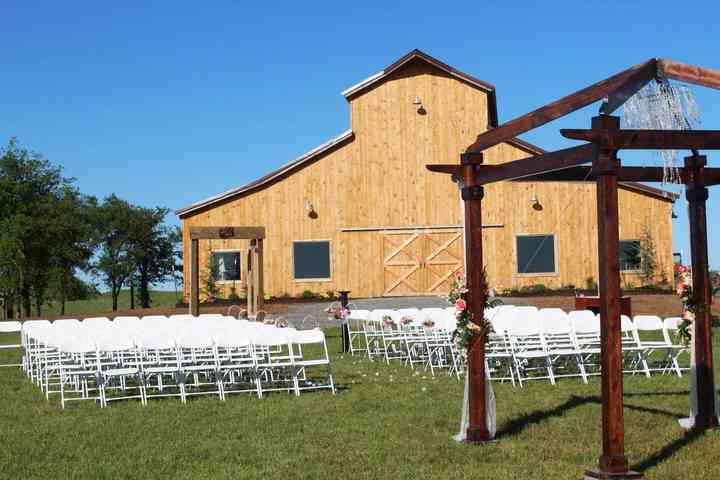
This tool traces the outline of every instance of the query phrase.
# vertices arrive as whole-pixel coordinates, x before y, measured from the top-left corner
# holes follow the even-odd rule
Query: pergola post
[[[600,309],[601,345],[602,423],[602,442],[603,452],[599,459],[597,470],[586,471],[586,478],[641,478],[641,474],[630,471],[624,449],[623,378],[621,340],[619,250],[618,174],[620,165],[616,150],[599,147],[593,161],[593,168],[597,177],[597,195]],[[592,119],[592,129],[615,130],[619,129],[619,117],[599,116]]]
[[[707,161],[706,156],[695,154],[684,159],[685,163],[688,207],[689,217],[693,290],[695,313],[695,332],[693,340],[695,349],[695,375],[697,390],[697,409],[694,427],[700,429],[718,427],[718,418],[715,406],[715,388],[712,351],[711,286],[709,275],[707,234],[706,204],[708,197],[708,189],[706,185],[704,172]]]
[[[462,198],[464,202],[465,226],[465,245],[467,289],[468,287],[467,307],[473,319],[477,319],[476,323],[481,323],[484,315],[485,295],[485,286],[483,282],[482,221],[481,214],[481,204],[484,193],[483,187],[478,185],[476,177],[476,163],[482,163],[482,155],[462,155]],[[474,336],[467,354],[468,400],[469,421],[466,436],[467,442],[482,442],[491,440],[487,426],[486,403],[485,334]]]
[[[199,239],[193,238],[191,241],[190,263],[191,283],[189,313],[194,316],[199,316]]]

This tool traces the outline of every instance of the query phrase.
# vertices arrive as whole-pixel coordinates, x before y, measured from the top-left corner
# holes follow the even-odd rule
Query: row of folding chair
[[[189,316],[159,317],[119,317],[112,321],[105,318],[88,319],[82,322],[75,320],[25,322],[23,328],[24,366],[30,378],[42,388],[48,398],[53,394],[59,394],[62,407],[69,400],[94,399],[105,407],[110,399],[137,398],[145,405],[150,397],[179,397],[184,403],[189,396],[212,394],[223,400],[228,393],[250,392],[262,397],[265,392],[280,390],[298,395],[304,390],[327,388],[335,392],[325,336],[319,329],[301,331],[221,316],[193,317]],[[310,376],[308,370],[325,370],[319,379]]]
[[[388,363],[392,360],[401,360],[413,368],[417,365],[422,365],[434,375],[436,369],[448,369],[450,373],[459,374],[461,370],[460,357],[453,343],[452,334],[456,328],[457,322],[455,308],[429,308],[421,309],[411,308],[394,310],[390,309],[382,309],[368,310],[356,309],[351,306],[348,321],[350,340],[350,350],[352,354],[361,353],[367,355],[369,359],[382,358]]]
[[[515,377],[521,385],[526,380],[547,379],[554,384],[556,379],[562,377],[580,377],[586,383],[589,375],[599,374],[600,336],[600,317],[589,311],[574,311],[567,313],[558,308],[547,308],[503,306],[487,310],[486,315],[493,326],[494,333],[489,337],[488,352],[502,366],[502,371]],[[679,356],[687,351],[684,346],[672,341],[681,319],[673,317],[663,320],[656,316],[641,315],[631,319],[625,315],[621,317],[622,345],[626,372],[644,374],[649,377],[653,371],[674,372],[681,377],[683,368],[680,367]]]

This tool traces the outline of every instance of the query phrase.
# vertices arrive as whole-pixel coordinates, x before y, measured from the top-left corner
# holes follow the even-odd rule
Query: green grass
[[[74,403],[63,412],[56,401],[47,402],[39,390],[16,369],[0,369],[0,478],[154,478],[195,479],[213,478],[272,479],[304,478],[311,479],[499,479],[522,478],[580,479],[585,468],[595,465],[601,450],[599,384],[597,376],[587,386],[575,379],[561,381],[554,387],[545,382],[531,383],[522,389],[495,383],[500,441],[482,446],[455,444],[450,438],[458,428],[463,383],[443,375],[434,378],[400,365],[388,365],[333,353],[333,371],[341,389],[335,397],[328,393],[305,393],[300,398],[274,393],[261,400],[247,395],[233,396],[223,403],[212,397],[194,398],[185,405],[176,400],[154,400],[146,408],[133,401],[117,402],[102,410],[89,402]],[[625,376],[626,452],[631,464],[644,470],[647,479],[720,479],[720,463],[716,462],[720,441],[720,431],[687,436],[677,423],[677,418],[688,414],[688,379],[656,375],[649,379],[639,376]],[[332,337],[331,352],[338,352],[337,337]],[[9,352],[0,352],[0,360],[8,360]]]
[[[112,309],[112,296],[108,293],[103,293],[86,300],[71,301],[66,303],[66,308],[65,315],[74,315],[110,312]],[[178,298],[174,291],[151,291],[151,308],[174,308]],[[122,290],[118,299],[118,310],[126,310],[130,308],[130,297],[129,290]],[[60,315],[60,303],[54,303],[43,308],[43,316],[53,316]],[[139,302],[136,301],[136,308],[139,308]]]

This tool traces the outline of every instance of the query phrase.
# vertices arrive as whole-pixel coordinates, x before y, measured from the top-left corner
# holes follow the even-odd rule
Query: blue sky
[[[0,6],[0,78],[0,142],[12,136],[64,168],[84,192],[102,196],[113,192],[138,204],[176,208],[252,180],[347,129],[348,107],[340,91],[378,71],[415,47],[457,68],[496,85],[501,123],[650,57],[664,57],[720,69],[717,20],[720,16],[719,2],[535,2],[511,7],[511,2],[268,2],[183,2],[37,2],[5,0]],[[597,106],[551,124],[523,137],[549,150],[569,145],[556,130],[565,127],[585,128]],[[720,93],[696,87],[703,128],[720,128]],[[718,215],[720,192],[711,193],[709,216],[711,266],[720,267]],[[674,223],[675,247],[689,257],[686,206],[682,199],[674,207],[679,217]],[[621,154],[630,164],[657,161],[651,152]],[[720,165],[712,152],[707,152],[711,166]]]

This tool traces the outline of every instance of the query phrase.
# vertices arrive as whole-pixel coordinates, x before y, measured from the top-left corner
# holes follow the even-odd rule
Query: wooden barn
[[[416,49],[375,75],[341,92],[350,105],[350,127],[346,131],[256,181],[187,206],[177,212],[183,223],[185,259],[189,258],[189,226],[265,226],[264,257],[265,295],[276,296],[351,290],[353,297],[421,295],[444,295],[448,290],[453,273],[463,270],[462,208],[457,187],[446,176],[428,173],[425,164],[459,162],[460,153],[482,132],[499,124],[494,86],[461,72]],[[486,186],[483,217],[486,266],[491,286],[500,289],[540,284],[554,288],[571,285],[583,287],[597,278],[597,243],[595,183],[507,182]],[[656,246],[657,282],[672,278],[672,206],[676,195],[638,183],[623,183],[620,192],[621,267],[625,286],[640,286],[637,246],[648,230]],[[199,260],[201,275],[214,275],[226,296],[233,287],[241,296],[245,286],[246,241],[217,239],[200,241]],[[497,164],[542,153],[543,149],[518,139],[491,148],[485,155],[486,163]],[[185,296],[189,294],[189,275],[185,275]]]

